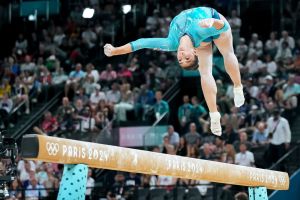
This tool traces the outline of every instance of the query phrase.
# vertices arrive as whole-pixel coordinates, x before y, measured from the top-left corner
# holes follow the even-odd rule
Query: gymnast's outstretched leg
[[[239,66],[237,58],[234,53],[232,36],[231,29],[230,29],[225,32],[220,34],[220,37],[214,40],[215,45],[216,45],[223,57],[226,71],[229,75],[234,85],[234,102],[236,107],[239,107],[243,105],[245,100],[243,93],[243,88],[242,86],[240,73]],[[226,19],[221,15],[220,14],[221,19],[225,21]]]
[[[199,61],[199,67],[198,69],[200,73],[201,79],[201,84],[203,92],[210,114],[211,123],[210,127],[213,134],[220,136],[222,134],[222,130],[220,120],[221,116],[217,109],[216,97],[217,95],[217,88],[215,80],[212,74],[212,45],[211,43],[207,45],[202,47],[197,48],[196,51]]]

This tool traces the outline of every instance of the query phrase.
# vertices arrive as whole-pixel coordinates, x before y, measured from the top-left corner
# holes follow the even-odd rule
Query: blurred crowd
[[[112,36],[111,23],[117,16],[115,4],[106,2],[105,6],[99,5],[97,1],[91,1],[94,7],[102,11],[95,21],[88,23],[81,18],[81,8],[76,6],[64,23],[56,24],[52,21],[48,26],[25,34],[20,33],[16,39],[11,55],[3,60],[0,70],[0,127],[5,128],[14,126],[17,122],[10,116],[14,111],[19,115],[30,114],[31,108],[37,102],[42,90],[50,86],[63,85],[64,95],[57,110],[45,112],[42,121],[34,129],[37,133],[60,136],[60,133],[77,131],[88,134],[91,139],[103,130],[111,129],[111,122],[126,122],[132,120],[151,121],[159,119],[170,112],[169,104],[163,98],[163,94],[179,79],[181,71],[173,54],[146,50],[129,56],[127,59],[109,63],[97,61],[103,42]],[[249,41],[240,36],[240,29],[243,23],[234,9],[227,18],[232,28],[235,51],[240,63],[240,68],[247,102],[239,109],[233,106],[232,85],[223,77],[217,77],[219,111],[222,115],[223,137],[215,137],[210,134],[207,108],[198,97],[184,95],[182,104],[178,109],[178,130],[169,124],[161,145],[153,148],[153,151],[158,152],[248,166],[267,167],[274,163],[288,150],[292,135],[290,129],[297,112],[300,89],[300,38],[295,38],[286,31],[270,33],[270,38],[265,41],[254,32]],[[56,195],[55,191],[42,190],[46,188],[58,189],[62,171],[61,166],[54,164],[20,160],[18,164],[18,178],[11,183],[10,199],[37,199],[41,197],[51,199]],[[196,188],[203,197],[210,192],[209,182],[188,180],[162,176],[152,176],[118,172],[112,178],[112,183],[107,195],[107,199],[115,199],[126,198],[132,194],[131,188],[153,188],[157,186],[164,188],[166,193],[172,190],[174,185]],[[158,9],[150,4],[146,23],[137,29],[136,37],[165,37],[168,33],[168,26],[175,13],[190,5],[186,3],[172,10],[162,7]],[[222,185],[219,199],[233,199],[235,193],[244,189],[228,185]],[[91,171],[89,171],[88,181],[90,187],[95,186]],[[91,198],[91,190],[87,190],[87,199]],[[30,190],[21,193],[21,188]]]

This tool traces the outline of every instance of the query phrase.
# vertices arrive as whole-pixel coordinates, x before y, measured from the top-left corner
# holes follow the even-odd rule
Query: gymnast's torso
[[[204,28],[199,25],[200,21],[204,19],[211,18],[220,19],[219,13],[215,9],[207,7],[198,7],[183,11],[179,14],[171,21],[169,33],[167,38],[145,38],[141,39],[131,42],[132,50],[135,51],[144,48],[150,48],[162,50],[167,51],[176,51],[179,45],[179,41],[182,36],[187,35],[190,37],[193,43],[194,47],[199,47],[202,42],[210,42],[214,39],[218,38],[221,33],[227,31],[229,27],[228,21],[226,22],[223,28],[219,30],[213,27],[209,28]]]

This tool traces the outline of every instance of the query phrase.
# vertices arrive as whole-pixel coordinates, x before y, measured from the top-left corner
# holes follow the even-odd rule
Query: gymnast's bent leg
[[[197,48],[196,52],[199,60],[199,67],[198,69],[200,73],[201,79],[201,84],[204,96],[208,107],[210,112],[211,125],[210,126],[212,133],[219,136],[222,134],[222,130],[220,120],[221,116],[217,109],[216,97],[217,95],[217,88],[215,80],[212,74],[212,44],[208,44],[208,45],[201,47]]]
[[[229,75],[234,85],[234,102],[236,107],[239,107],[243,105],[245,100],[243,93],[243,88],[242,86],[240,73],[238,60],[234,53],[232,36],[231,29],[230,29],[225,32],[221,33],[220,37],[214,40],[214,42],[224,59],[224,62],[226,71]],[[222,20],[227,20],[221,15],[220,15]]]

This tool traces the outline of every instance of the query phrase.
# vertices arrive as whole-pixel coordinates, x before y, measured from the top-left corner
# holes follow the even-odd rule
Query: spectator
[[[121,94],[120,92],[118,82],[117,84],[116,82],[111,85],[111,90],[108,91],[106,95],[107,97],[107,101],[110,103],[116,104],[120,102],[121,98]]]
[[[21,71],[20,72],[20,67],[18,63],[16,63],[16,58],[14,56],[10,56],[9,58],[8,56],[8,64],[11,71],[15,76],[19,75]]]
[[[25,57],[25,61],[24,59],[25,62],[21,64],[20,68],[22,72],[27,71],[32,71],[36,70],[36,66],[34,62],[32,62],[32,60],[31,56],[27,55]]]
[[[250,130],[254,130],[257,122],[261,121],[262,119],[259,113],[258,107],[257,105],[253,105],[252,104],[251,109],[248,115],[246,116],[245,121],[245,128],[249,129]]]
[[[248,200],[248,195],[244,192],[240,192],[238,193],[234,196],[234,200]]]
[[[95,69],[94,65],[92,63],[88,63],[86,66],[86,77],[88,77],[92,78],[92,82],[95,83],[97,83],[99,81],[100,77],[99,72],[96,70]]]
[[[134,108],[133,102],[131,98],[132,94],[133,93],[129,90],[126,90],[128,91],[124,94],[123,95],[121,101],[117,104],[114,105],[114,107],[116,118],[119,121],[127,121],[127,111],[133,110]]]
[[[229,144],[226,144],[225,150],[225,154],[223,154],[222,158],[222,162],[228,163],[230,164],[234,164],[235,162],[236,152],[233,145]]]
[[[169,125],[167,131],[167,133],[165,135],[168,137],[170,144],[174,146],[176,150],[178,148],[180,137],[179,139],[179,135],[178,133],[174,131],[174,127],[171,125]]]
[[[141,180],[139,176],[135,173],[129,173],[127,177],[125,179],[125,186],[134,186],[136,188],[140,186],[141,184]]]
[[[296,83],[295,80],[295,76],[291,74],[290,74],[288,78],[287,85],[286,83],[283,87],[283,96],[284,100],[287,100],[299,94],[300,94],[300,84]]]
[[[279,48],[275,57],[275,59],[277,62],[281,61],[285,63],[289,63],[291,61],[292,57],[292,52],[289,46],[288,47],[288,42],[282,42],[281,44],[281,48]]]
[[[63,40],[66,36],[63,31],[61,27],[56,27],[55,35],[53,37],[53,42],[58,46],[60,46],[61,45]]]
[[[235,130],[233,128],[231,124],[226,124],[224,132],[222,134],[225,140],[226,144],[233,144],[237,139],[237,134]]]
[[[39,184],[37,180],[34,178],[32,179],[31,179],[26,191],[25,192],[25,198],[26,200],[29,199],[27,200],[34,199],[40,199],[41,197],[44,198],[42,197],[47,197],[47,192],[44,187],[44,186]]]
[[[9,80],[5,79],[3,80],[1,80],[0,91],[0,99],[4,98],[4,94],[8,95],[9,96],[10,96],[12,92],[11,85],[9,84]]]
[[[192,113],[193,109],[193,107],[190,103],[189,97],[188,95],[184,95],[183,98],[183,105],[180,106],[178,110],[178,119],[180,123],[183,132],[184,131],[186,130],[186,126],[191,122]]]
[[[208,131],[208,128],[209,122],[203,118],[207,115],[207,110],[200,104],[198,99],[195,95],[191,100],[192,102],[192,106],[191,121],[195,123],[196,123],[197,127],[202,128],[204,133]]]
[[[290,128],[289,123],[286,119],[280,116],[280,112],[277,108],[273,113],[273,116],[269,117],[267,120],[267,130],[268,136],[270,139],[270,144],[268,152],[269,158],[270,163],[274,163],[280,158],[281,158],[289,147],[291,139],[291,132]]]
[[[82,32],[81,36],[84,43],[87,44],[89,49],[93,48],[95,45],[97,38],[97,37],[96,33],[92,30],[92,26],[88,26],[88,28]]]
[[[34,127],[35,131],[39,133],[39,132],[45,134],[50,135],[50,136],[54,135],[56,131],[57,131],[59,126],[57,121],[56,117],[53,117],[51,112],[47,111],[46,111],[44,115],[44,118],[41,124],[41,130],[37,127]],[[36,130],[40,130],[40,131],[36,131]]]
[[[4,98],[0,100],[0,117],[1,115],[0,123],[2,123],[4,124],[0,124],[1,129],[2,128],[6,127],[7,128],[9,124],[9,115],[11,112],[13,108],[13,103],[12,99],[9,98],[7,93],[4,93],[3,97]]]
[[[68,97],[64,97],[62,101],[62,105],[58,108],[57,115],[58,120],[60,127],[61,130],[73,130],[74,126],[74,114],[75,110],[71,104],[70,103]]]
[[[17,178],[12,181],[11,186],[9,190],[9,200],[18,200],[23,198],[22,190],[22,188],[23,190],[21,181]]]
[[[241,143],[239,147],[240,152],[236,154],[236,158],[235,163],[236,164],[249,167],[253,167],[254,165],[254,157],[253,153],[247,150],[247,145],[243,143]]]
[[[144,85],[141,85],[140,89],[135,105],[135,113],[137,117],[137,118],[145,120],[146,119],[146,115],[150,109],[153,104],[154,104],[154,100],[155,100],[153,91],[149,89],[148,85],[146,84],[142,84]]]
[[[93,177],[92,176],[92,169],[89,169],[88,171],[88,175],[86,187],[87,187],[85,194],[86,200],[92,200],[92,190],[94,189],[95,185],[95,181]]]
[[[287,43],[286,47],[287,46],[292,49],[296,48],[295,47],[295,41],[293,37],[289,36],[289,33],[288,32],[284,30],[285,31],[282,31],[281,35],[282,37],[280,38],[279,45],[279,50],[282,46],[283,48],[283,43],[285,42]]]
[[[185,140],[186,140],[188,150],[188,154],[190,149],[193,146],[199,147],[199,146],[201,142],[202,137],[200,135],[197,131],[196,128],[196,124],[194,123],[190,123],[189,128],[189,132],[184,135]]]
[[[277,65],[275,61],[273,60],[271,55],[269,54],[268,53],[265,57],[266,65],[266,70],[267,74],[275,75],[277,72]]]
[[[73,71],[69,74],[69,78],[66,83],[65,88],[65,96],[68,96],[70,88],[72,88],[74,92],[75,91],[76,91],[78,86],[83,78],[85,77],[86,73],[82,71],[82,65],[79,63],[75,65],[75,70]]]
[[[222,161],[222,157],[225,153],[226,151],[225,147],[225,143],[224,138],[220,137],[216,137],[215,140],[215,148],[213,153],[213,157],[218,161]]]
[[[106,96],[104,92],[100,91],[101,87],[99,84],[95,84],[94,86],[95,90],[91,95],[90,98],[90,103],[93,110],[101,99],[102,100],[106,101]]]
[[[264,145],[268,143],[268,135],[265,124],[263,122],[259,122],[257,125],[257,129],[256,130],[253,134],[252,139],[252,143],[255,145]]]
[[[191,146],[188,150],[187,157],[194,158],[199,158],[199,151],[198,147],[194,146]]]
[[[261,40],[259,40],[258,35],[255,33],[253,33],[251,37],[251,40],[249,44],[249,49],[248,56],[251,56],[254,52],[258,57],[262,56],[263,52],[263,44]]]
[[[92,115],[92,112],[89,106],[85,106],[81,113],[82,114],[77,116],[77,117],[80,121],[79,127],[77,127],[77,130],[80,130],[82,132],[91,132],[95,131],[95,120]]]
[[[52,80],[52,84],[56,85],[66,82],[68,80],[68,76],[66,75],[65,74],[63,68],[59,68],[61,67],[57,68],[55,72],[53,73]]]
[[[202,151],[204,152],[200,153],[200,159],[209,160],[214,160],[213,153],[211,148],[209,144],[208,143],[204,143],[203,147],[202,145]]]
[[[258,60],[258,56],[254,51],[251,55],[251,58],[246,62],[246,66],[245,66],[248,72],[253,75],[254,74],[258,73],[264,66],[263,62],[259,59]]]
[[[18,105],[23,102],[25,102],[26,110],[25,109],[25,114],[29,114],[30,112],[29,104],[28,89],[25,85],[20,79],[18,76],[15,81],[15,86],[14,88],[15,92],[14,92],[16,96],[16,105]]]
[[[82,87],[84,90],[86,95],[89,96],[93,93],[95,89],[95,85],[96,85],[93,80],[93,77],[89,76],[86,76],[83,81]]]
[[[19,173],[20,181],[23,182],[30,179],[29,178],[30,171],[35,171],[36,167],[35,163],[33,161],[21,160],[18,162],[17,169]]]
[[[118,75],[119,78],[127,80],[131,80],[132,78],[132,72],[127,68],[125,64],[121,63],[120,62],[118,67],[120,68],[120,69],[117,75]]]
[[[235,52],[237,57],[239,61],[244,61],[245,57],[246,58],[248,50],[248,46],[246,45],[245,40],[244,38],[241,38],[240,37],[239,42],[236,46],[236,50]]]
[[[15,43],[15,48],[16,52],[18,55],[22,55],[26,53],[27,53],[28,43],[27,39],[24,38],[23,34],[19,34],[18,37],[18,38]]]
[[[154,104],[154,108],[156,120],[160,119],[161,116],[166,113],[166,115],[165,116],[169,114],[169,106],[167,102],[162,99],[162,92],[160,91],[156,91],[155,95],[156,101],[155,106]]]
[[[248,141],[248,136],[246,132],[242,131],[239,134],[239,140],[235,141],[233,144],[233,145],[235,148],[236,152],[239,152],[240,143],[241,145],[242,143],[245,144],[248,150],[251,150],[252,146],[252,143]]]
[[[265,44],[265,50],[267,54],[271,56],[271,58],[274,58],[279,47],[279,42],[276,38],[276,32],[271,32],[270,35],[270,37]]]
[[[177,155],[182,156],[187,156],[187,148],[186,141],[184,137],[180,137],[179,144],[177,150]]]
[[[237,12],[236,10],[232,10],[231,12],[231,16],[232,17],[228,18],[228,21],[232,30],[233,42],[234,46],[236,46],[240,38],[240,30],[242,23],[242,22],[238,15],[237,16]]]
[[[103,71],[102,72],[100,75],[100,80],[105,82],[108,83],[109,83],[117,79],[117,75],[116,71],[114,71],[111,64],[107,64],[106,69],[107,70]]]

